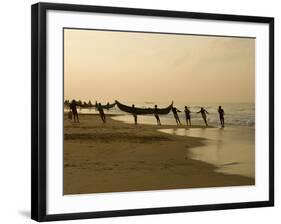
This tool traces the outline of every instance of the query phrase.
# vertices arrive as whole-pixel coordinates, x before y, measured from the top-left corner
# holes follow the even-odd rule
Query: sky
[[[122,102],[150,102],[167,103],[171,102],[210,103],[222,102],[229,103],[237,103],[244,102],[253,103],[255,99],[255,38],[243,38],[189,35],[145,33],[70,29],[64,29],[64,99],[79,99],[86,101],[111,102],[116,99]]]

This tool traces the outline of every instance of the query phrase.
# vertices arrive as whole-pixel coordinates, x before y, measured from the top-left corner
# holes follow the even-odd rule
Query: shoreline
[[[172,135],[158,131],[159,129],[176,128],[180,126],[172,125],[164,125],[160,126],[147,124],[141,124],[135,125],[125,123],[112,119],[112,115],[107,115],[107,123],[103,124],[100,119],[98,114],[80,114],[80,118],[81,123],[74,123],[69,121],[65,115],[64,120],[64,194],[78,194],[154,190],[161,190],[191,188],[254,185],[256,179],[238,175],[233,175],[216,172],[217,167],[209,163],[197,160],[191,158],[191,150],[197,147],[206,145],[206,139],[197,137],[181,136]],[[211,126],[207,127],[200,125],[196,125],[187,128],[191,129],[196,128],[214,128]],[[185,125],[180,128],[186,128]]]

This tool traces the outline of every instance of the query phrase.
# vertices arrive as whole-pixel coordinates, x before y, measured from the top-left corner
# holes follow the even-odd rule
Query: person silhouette
[[[186,119],[186,123],[188,127],[188,122],[191,127],[191,118],[190,114],[191,112],[187,106],[185,106],[185,111],[184,109]]]
[[[101,118],[104,124],[105,122],[106,124],[106,119],[104,111],[102,106],[100,102],[98,105],[98,108],[97,108],[99,112]]]
[[[107,110],[109,110],[110,104],[111,103],[107,102],[106,107]]]
[[[200,110],[201,111],[196,112],[199,113],[201,113],[201,115],[204,121],[206,126],[208,126],[207,119],[207,115],[205,114],[209,114],[207,110],[205,110],[202,106]]]
[[[222,129],[223,127],[224,129],[224,111],[220,105],[218,108],[219,117]]]
[[[154,111],[154,115],[157,121],[157,125],[161,125],[160,118],[159,118],[157,105],[155,105]]]
[[[182,126],[182,125],[177,112],[182,112],[175,107],[172,107],[172,111],[177,124],[178,125]]]
[[[136,109],[134,103],[132,106],[132,112],[134,119],[135,125],[137,125],[137,114]]]
[[[77,110],[77,102],[73,99],[69,106],[70,106],[70,108],[72,112],[74,120],[74,122],[80,123],[79,122],[79,116]]]

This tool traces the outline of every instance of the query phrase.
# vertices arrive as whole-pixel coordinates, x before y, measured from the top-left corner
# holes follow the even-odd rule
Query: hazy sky
[[[141,102],[148,101],[168,103],[172,100],[179,102],[254,102],[255,92],[255,39],[245,38],[215,37],[206,36],[176,35],[104,31],[86,30],[77,30],[65,29],[64,34],[64,83],[65,99],[76,99],[106,102],[118,99],[122,102]]]

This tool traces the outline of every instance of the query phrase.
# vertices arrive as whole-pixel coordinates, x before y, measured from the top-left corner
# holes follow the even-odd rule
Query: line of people
[[[186,105],[184,110],[185,114],[186,124],[188,126],[191,126],[191,112],[187,106]],[[201,113],[202,118],[206,126],[208,126],[207,118],[207,114],[209,114],[209,112],[205,109],[202,106],[201,109],[197,112],[195,113]],[[178,112],[182,112],[175,107],[173,107],[172,110],[174,117],[176,121],[176,124],[182,126],[182,124],[179,118],[178,113]],[[221,125],[222,128],[224,128],[224,111],[220,105],[218,108],[218,112]],[[154,114],[156,118],[158,126],[159,125],[161,125],[160,119],[158,114],[157,113],[157,105],[155,105],[155,110]]]
[[[191,126],[191,112],[187,106],[185,106],[184,111],[185,115],[186,123],[187,126]],[[173,107],[172,110],[173,114],[177,124],[178,125],[182,126],[182,124],[179,118],[178,113],[178,112],[182,112],[175,107]],[[196,112],[197,113],[201,113],[201,115],[204,121],[206,126],[208,126],[207,119],[207,115],[205,114],[209,114],[207,110],[202,107],[201,107],[200,111]]]
[[[73,117],[74,123],[79,123],[79,117],[77,109],[78,103],[74,100],[73,99],[69,105],[70,111],[68,113],[68,117],[71,121],[72,119]],[[97,103],[97,101],[95,105],[96,108],[99,112],[101,119],[104,122],[102,123],[106,123],[106,117],[102,106],[101,103]]]
[[[208,125],[207,118],[207,114],[209,114],[209,112],[205,109],[202,106],[199,111],[195,113],[200,113],[204,122],[207,127]],[[187,106],[185,106],[184,113],[185,111],[186,124],[187,126],[191,126],[191,112]],[[221,106],[219,106],[217,111],[218,111],[220,121],[222,129],[223,127],[224,129],[224,111]],[[182,126],[178,115],[177,112],[182,112],[173,106],[172,111],[177,124],[178,125]]]
[[[72,101],[69,106],[70,108],[69,114],[69,119],[72,119],[72,115],[73,117],[75,122],[79,123],[79,116],[77,110],[77,104],[75,100],[72,100]],[[96,102],[96,108],[99,112],[101,119],[103,123],[106,123],[106,117],[103,108],[101,104]],[[187,126],[191,126],[191,112],[187,106],[185,106],[184,111],[185,115],[186,123]],[[175,107],[172,107],[172,112],[175,119],[177,125],[182,126],[182,124],[179,117],[178,112],[182,112]],[[198,112],[195,113],[200,113],[204,122],[206,126],[208,126],[207,117],[208,111],[202,107],[201,108]],[[219,106],[217,111],[218,111],[221,127],[224,128],[224,111],[221,106]],[[156,104],[153,111],[153,113],[156,119],[157,125],[161,125],[160,117],[159,116],[158,111],[158,107]],[[132,106],[132,114],[134,118],[134,122],[136,126],[137,124],[137,114],[134,103]]]
[[[172,107],[172,112],[173,114],[177,125],[182,126],[182,124],[179,117],[178,112],[182,112],[175,107]],[[201,109],[197,112],[195,113],[200,113],[204,122],[207,127],[208,125],[207,118],[207,114],[209,114],[209,112],[205,109],[202,106]],[[187,106],[185,106],[184,113],[185,111],[186,124],[187,126],[191,126],[191,112]],[[222,128],[224,128],[224,111],[220,105],[218,108],[218,112],[221,125]],[[159,116],[158,111],[158,107],[159,106],[155,105],[153,113],[156,119],[157,125],[161,125],[160,117]],[[135,125],[137,125],[137,114],[135,110],[135,106],[133,103],[132,108]]]

